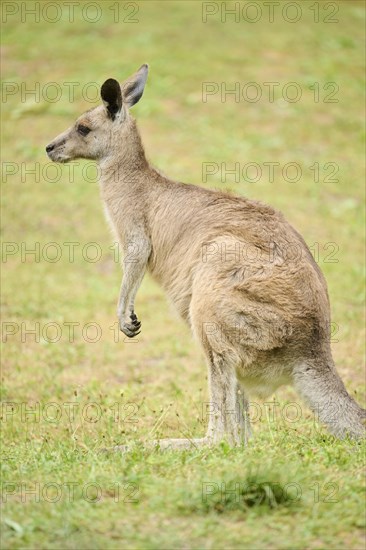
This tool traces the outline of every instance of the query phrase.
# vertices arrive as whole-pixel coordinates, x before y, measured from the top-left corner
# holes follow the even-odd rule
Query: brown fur
[[[249,421],[245,412],[248,406],[247,396],[253,394],[268,395],[281,384],[293,383],[303,397],[335,435],[359,437],[364,433],[362,421],[366,414],[348,394],[334,367],[329,341],[330,323],[330,309],[325,279],[302,238],[280,213],[268,206],[252,200],[173,181],[164,176],[148,163],[135,122],[127,109],[141,98],[147,75],[145,65],[120,88],[117,82],[110,79],[102,87],[103,105],[83,114],[74,126],[56,138],[47,149],[50,159],[57,161],[67,161],[80,157],[98,160],[101,172],[101,194],[108,218],[126,254],[118,311],[121,330],[131,338],[140,332],[140,324],[134,312],[134,299],[146,269],[161,285],[202,346],[208,361],[212,412],[206,437],[198,440],[166,440],[159,442],[160,446],[178,448],[215,442],[225,437],[234,444],[242,443],[250,433]],[[85,138],[78,133],[79,123],[92,129]]]

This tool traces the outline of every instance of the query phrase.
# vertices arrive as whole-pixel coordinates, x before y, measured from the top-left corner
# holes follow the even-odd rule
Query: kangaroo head
[[[101,87],[101,96],[103,104],[86,112],[77,119],[75,124],[59,135],[45,148],[50,160],[57,162],[66,162],[80,158],[96,160],[103,160],[113,149],[115,144],[122,148],[124,140],[128,140],[128,133],[123,130],[128,127],[129,113],[129,108],[138,102],[142,96],[148,75],[148,66],[144,63],[136,73],[120,84],[114,79],[107,79]]]

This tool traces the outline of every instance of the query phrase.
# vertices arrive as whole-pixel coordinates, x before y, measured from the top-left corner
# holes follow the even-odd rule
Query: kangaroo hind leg
[[[332,361],[326,360],[320,360],[317,362],[310,362],[304,363],[295,369],[294,376],[294,384],[299,393],[318,417],[320,421],[327,425],[330,432],[338,438],[343,438],[347,436],[357,439],[365,436],[365,427],[366,411],[359,406],[356,402],[348,393],[334,366]]]

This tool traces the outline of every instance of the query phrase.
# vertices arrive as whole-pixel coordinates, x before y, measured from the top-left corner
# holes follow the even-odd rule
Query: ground
[[[50,165],[44,147],[85,110],[97,104],[91,101],[106,77],[124,78],[148,61],[151,72],[143,99],[134,109],[150,160],[173,178],[260,199],[281,210],[304,237],[326,277],[332,306],[332,347],[336,365],[350,393],[365,406],[363,290],[364,156],[364,3],[356,1],[332,2],[299,2],[300,13],[280,3],[271,23],[265,2],[226,3],[226,8],[241,9],[230,16],[219,2],[121,2],[77,3],[73,18],[63,2],[58,13],[48,2],[38,2],[38,17],[23,11],[36,3],[5,2],[2,50],[3,83],[2,288],[2,548],[137,548],[360,549],[364,547],[364,444],[333,440],[290,388],[281,389],[267,402],[257,401],[251,410],[255,434],[248,448],[230,449],[225,442],[214,449],[168,452],[145,451],[140,441],[159,436],[203,436],[206,427],[207,379],[203,355],[154,282],[147,276],[138,294],[136,309],[143,326],[137,342],[126,339],[117,331],[115,312],[121,273],[116,246],[105,222],[93,166],[85,161],[63,166]],[[129,454],[105,453],[103,448],[130,442],[134,448]]]

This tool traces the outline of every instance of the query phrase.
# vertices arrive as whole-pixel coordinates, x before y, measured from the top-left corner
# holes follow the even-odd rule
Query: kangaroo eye
[[[89,134],[91,130],[91,129],[87,127],[82,125],[78,125],[77,130],[77,132],[83,136],[85,136]]]

